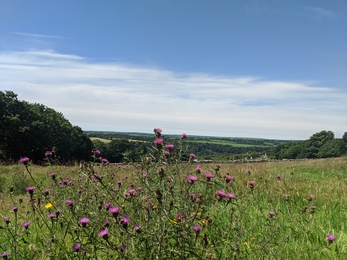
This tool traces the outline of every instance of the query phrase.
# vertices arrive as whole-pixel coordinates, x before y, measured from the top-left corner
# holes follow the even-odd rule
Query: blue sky
[[[313,134],[322,130],[332,130],[340,138],[347,129],[347,2],[343,0],[319,1],[265,1],[222,1],[202,0],[172,1],[164,0],[100,1],[0,0],[0,90],[11,90],[18,94],[19,99],[43,104],[63,113],[70,122],[87,130],[151,132],[154,127],[161,127],[167,133],[239,137],[253,137],[287,139],[307,139]]]

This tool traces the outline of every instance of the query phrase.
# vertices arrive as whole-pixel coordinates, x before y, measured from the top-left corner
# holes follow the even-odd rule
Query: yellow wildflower
[[[206,219],[204,219],[198,222],[198,223],[203,226],[204,225],[208,225],[209,221]]]
[[[174,220],[170,220],[170,223],[175,224],[176,224],[178,223]]]
[[[45,205],[45,209],[47,209],[47,210],[53,207],[52,203],[48,203]]]

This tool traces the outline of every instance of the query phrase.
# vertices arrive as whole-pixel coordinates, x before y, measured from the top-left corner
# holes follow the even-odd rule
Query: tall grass
[[[96,162],[101,161],[95,149],[90,161],[78,167],[49,166],[43,167],[26,164],[0,167],[1,172],[0,179],[5,180],[2,186],[0,213],[3,218],[0,231],[0,246],[3,258],[14,259],[343,259],[347,257],[345,226],[347,206],[346,198],[347,158],[291,162],[278,162],[243,164],[201,165],[201,170],[195,163],[181,163],[181,151],[185,149],[183,137],[175,148],[166,143],[158,129],[152,150],[138,162],[130,162],[126,165],[110,166],[106,164],[97,167]]]

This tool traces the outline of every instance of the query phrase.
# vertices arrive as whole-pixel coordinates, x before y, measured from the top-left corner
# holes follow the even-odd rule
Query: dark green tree
[[[345,132],[342,137],[342,140],[344,147],[343,153],[345,153],[343,154],[347,153],[347,132]]]
[[[331,131],[322,131],[320,132],[315,134],[310,137],[306,144],[308,145],[306,147],[307,151],[307,158],[317,158],[318,156],[319,149],[327,142],[334,139],[334,133]]]
[[[342,137],[343,142],[347,144],[347,133],[346,131]]]
[[[92,148],[92,143],[79,127],[70,125],[72,124],[64,118],[63,114],[56,111],[41,104],[32,104],[25,101],[18,100],[17,95],[11,91],[0,92],[0,147],[1,155],[3,160],[17,160],[21,157],[26,156],[36,162],[42,161],[46,151],[52,151],[54,146],[56,151],[54,154],[55,158],[65,162],[70,161],[74,161],[87,158]]]
[[[345,150],[344,143],[342,140],[343,139],[334,139],[332,140],[328,140],[319,150],[318,154],[317,154],[319,158],[337,157],[342,155],[343,154]]]
[[[107,159],[111,162],[121,162],[125,154],[126,154],[132,158],[133,154],[133,148],[131,142],[130,142],[126,139],[122,138],[120,139],[113,139],[108,145],[108,150]]]

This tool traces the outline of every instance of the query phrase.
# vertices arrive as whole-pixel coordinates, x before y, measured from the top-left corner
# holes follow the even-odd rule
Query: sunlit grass
[[[166,150],[165,145],[153,148],[140,162],[111,166],[94,164],[95,157],[88,164],[70,167],[57,165],[41,166],[17,164],[10,166],[0,166],[1,192],[0,214],[2,218],[7,217],[10,222],[2,221],[0,232],[0,248],[3,253],[8,252],[8,259],[343,259],[347,257],[347,236],[345,232],[347,208],[346,184],[347,180],[347,157],[319,160],[232,164],[202,164],[200,173],[194,163],[179,163],[181,146]],[[30,186],[36,187],[32,195],[25,189]],[[328,242],[327,234],[333,234],[336,240]],[[88,218],[89,222],[83,226],[80,218]],[[28,228],[23,227],[23,222],[31,222]],[[207,179],[205,173],[211,173],[212,179]],[[54,180],[51,175],[52,171],[57,174]],[[100,233],[107,228],[107,236]],[[19,206],[16,214],[13,206]],[[163,149],[170,152],[164,156]],[[119,213],[110,213],[111,208]]]

